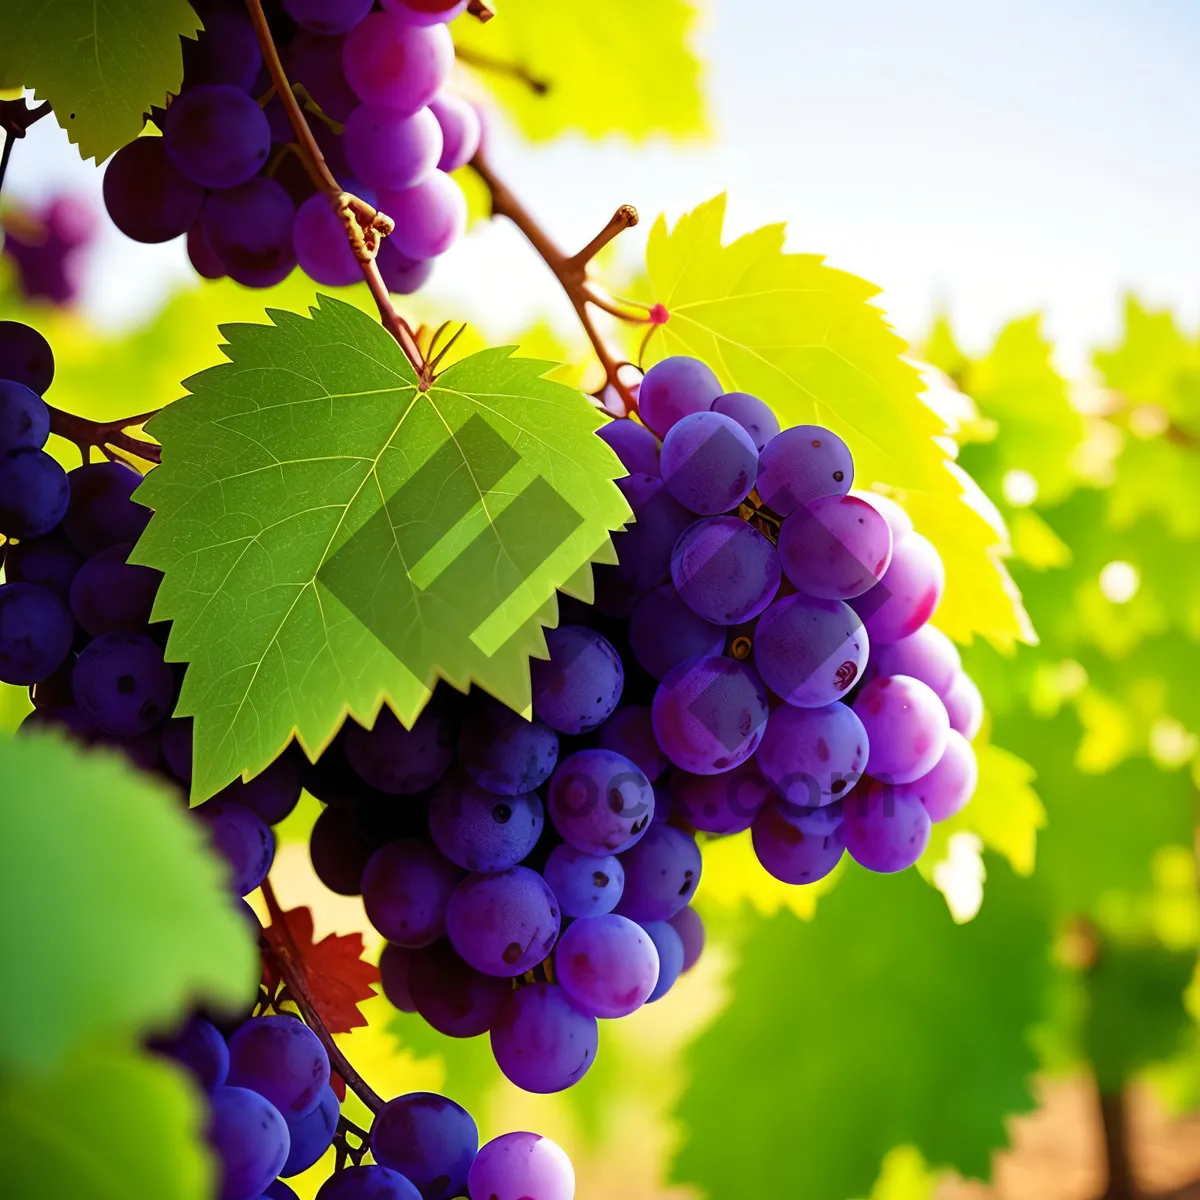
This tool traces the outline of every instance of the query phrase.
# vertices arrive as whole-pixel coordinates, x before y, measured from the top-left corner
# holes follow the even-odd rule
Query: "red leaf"
[[[266,939],[279,954],[302,967],[311,1001],[330,1034],[346,1033],[368,1024],[359,1011],[358,1004],[373,997],[375,992],[371,985],[380,981],[378,967],[362,959],[364,946],[361,934],[330,934],[318,943],[313,942],[313,919],[309,907],[303,906],[282,913],[283,929],[275,922],[265,930]],[[264,960],[264,978],[269,988],[278,981],[278,973],[269,955]]]

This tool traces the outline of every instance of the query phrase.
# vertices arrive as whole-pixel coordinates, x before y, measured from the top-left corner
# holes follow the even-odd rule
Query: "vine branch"
[[[25,136],[28,129],[39,120],[51,112],[51,105],[49,101],[45,101],[31,109],[23,97],[15,100],[0,101],[0,127],[5,133],[5,140],[3,150],[0,154],[0,188],[2,188],[15,141]]]

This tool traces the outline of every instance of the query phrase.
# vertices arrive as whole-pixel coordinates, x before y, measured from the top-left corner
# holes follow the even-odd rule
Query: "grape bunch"
[[[163,136],[137,138],[118,151],[107,167],[103,186],[106,209],[119,230],[136,241],[158,244],[186,234],[190,263],[205,278],[229,277],[248,287],[269,287],[285,279],[297,265],[319,284],[342,287],[362,278],[343,223],[325,194],[316,192],[295,149],[296,138],[281,100],[274,92],[245,6],[229,0],[194,0],[205,27],[196,41],[184,40],[184,76],[180,94],[152,114]],[[445,88],[455,55],[446,23],[465,9],[466,0],[384,0],[380,9],[369,0],[276,0],[265,5],[275,43],[325,160],[342,188],[393,218],[396,230],[381,243],[376,263],[390,292],[413,293],[427,280],[435,260],[459,238],[466,224],[466,201],[450,173],[471,159],[482,136],[479,114],[470,104]]]
[[[87,251],[93,242],[96,231],[96,215],[88,204],[76,197],[61,194],[34,209],[7,212],[3,222],[3,255],[14,265],[20,293],[28,299],[43,300],[58,306],[68,306],[75,302],[80,292]]]
[[[217,1164],[219,1200],[297,1200],[287,1180],[308,1170],[330,1149],[339,1133],[341,1107],[328,1055],[320,1040],[302,1020],[283,1011],[235,1022],[227,1036],[203,1014],[193,1014],[181,1027],[149,1042],[149,1049],[183,1066],[203,1093],[207,1104],[207,1139]],[[320,1187],[316,1200],[444,1200],[467,1195],[473,1200],[573,1200],[575,1175],[566,1154],[550,1140],[525,1131],[503,1135],[480,1147],[476,1123],[465,1109],[445,1096],[418,1091],[391,1099],[376,1113],[364,1140],[375,1162],[339,1166]]]

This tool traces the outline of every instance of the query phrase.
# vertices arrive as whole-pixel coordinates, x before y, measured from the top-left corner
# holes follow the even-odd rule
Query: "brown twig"
[[[317,1010],[310,991],[301,955],[295,943],[269,878],[262,885],[262,893],[274,928],[278,930],[278,944],[262,939],[305,1022],[322,1043],[334,1068],[346,1084],[373,1113],[378,1113],[385,1102],[366,1082],[338,1047]]]
[[[158,444],[131,436],[125,431],[130,427],[139,426],[156,414],[157,410],[107,422],[98,422],[49,406],[51,432],[73,443],[80,451],[84,463],[90,462],[90,452],[94,447],[111,459],[110,448],[120,449],[154,465],[161,463],[161,449]]]
[[[1123,1091],[1099,1093],[1099,1105],[1103,1131],[1107,1172],[1107,1185],[1103,1200],[1139,1200],[1141,1194],[1133,1175],[1132,1164],[1129,1157],[1125,1099]]]
[[[522,64],[499,58],[456,45],[455,54],[459,62],[478,70],[510,78],[524,85],[537,96],[545,96],[551,89],[551,82],[535,75]]]
[[[481,0],[470,0],[466,11],[482,23],[488,22],[497,14]]]
[[[494,171],[481,150],[469,163],[488,189],[493,214],[506,217],[513,222],[553,273],[570,301],[604,371],[607,383],[618,393],[628,413],[636,412],[637,402],[629,388],[619,377],[620,364],[611,353],[595,326],[587,306],[592,303],[623,320],[640,323],[651,321],[648,315],[623,312],[608,298],[601,295],[588,278],[588,267],[595,255],[621,232],[637,224],[639,215],[631,205],[622,205],[597,236],[575,255],[566,255],[554,242],[538,221]]]
[[[0,128],[5,134],[4,148],[0,155],[0,187],[2,187],[14,145],[16,140],[25,136],[29,127],[51,112],[51,105],[49,101],[45,101],[31,109],[23,97],[15,100],[0,101]]]

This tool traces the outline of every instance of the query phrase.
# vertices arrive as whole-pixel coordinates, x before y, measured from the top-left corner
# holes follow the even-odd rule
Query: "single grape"
[[[38,537],[49,533],[62,519],[67,510],[70,492],[67,475],[56,461],[41,449],[21,449],[0,457],[0,533],[10,538],[24,539]]]
[[[558,900],[564,915],[570,917],[592,917],[611,912],[619,900],[624,884],[624,870],[619,860],[613,855],[598,856],[584,853],[565,843],[554,848],[547,859],[543,874],[547,883]]]
[[[880,644],[898,641],[914,634],[929,620],[941,599],[945,583],[944,567],[937,551],[929,541],[920,534],[912,533],[895,545],[890,565],[877,585],[853,600],[853,606],[862,619],[873,643]]]
[[[555,976],[568,997],[580,1011],[593,1017],[614,1019],[629,1015],[645,1003],[654,990],[659,974],[658,955],[653,941],[639,925],[623,916],[611,913],[574,920],[560,939],[555,952]]]
[[[781,581],[780,559],[773,544],[756,529],[737,516],[713,516],[697,521],[681,534],[672,551],[671,564],[672,581],[680,597],[697,615],[715,624],[727,626],[748,622],[762,613],[775,598]]]
[[[650,368],[642,380],[638,394],[640,419],[661,438],[678,422],[687,415],[707,411],[723,390],[715,374],[700,360],[684,356],[672,356],[664,359]]]
[[[316,1200],[422,1200],[420,1193],[414,1185],[401,1174],[379,1165],[351,1166],[336,1172],[327,1179],[316,1194]]]
[[[813,883],[829,874],[841,859],[845,846],[840,828],[827,835],[804,833],[782,815],[778,808],[772,805],[762,810],[752,826],[752,843],[756,857],[767,872],[779,881],[792,885]]]
[[[976,684],[965,672],[960,671],[943,697],[951,728],[958,731],[969,741],[973,740],[982,726],[984,707],[982,697]]]
[[[828,429],[813,425],[803,425],[784,430],[769,441],[760,456],[757,490],[764,503],[783,517],[800,506],[825,495],[844,495],[852,484],[854,472],[852,456],[844,442]]]
[[[206,199],[201,214],[201,228],[205,244],[219,260],[231,279],[252,287],[264,272],[290,271],[296,262],[292,236],[296,210],[291,198],[277,181],[259,176],[238,185],[211,192]]]
[[[468,0],[382,0],[384,9],[413,24],[420,25],[446,24],[466,10]]]
[[[728,771],[714,775],[696,775],[678,771],[671,776],[672,809],[675,814],[697,830],[714,835],[728,835],[748,830],[759,810],[774,797],[771,788],[755,763],[763,758],[761,746],[757,756]],[[773,712],[768,720],[767,737],[776,716]]]
[[[669,923],[680,936],[683,948],[683,960],[681,970],[685,973],[693,967],[701,956],[706,938],[703,921],[698,912],[689,905],[682,909],[670,919]]]
[[[903,675],[915,678],[926,684],[943,699],[961,672],[961,657],[956,646],[942,631],[931,625],[924,625],[913,634],[896,642],[873,645],[870,662],[865,676],[867,680],[882,676]]]
[[[233,8],[209,6],[202,15],[204,27],[197,40],[182,38],[185,89],[204,84],[228,84],[249,92],[253,88],[262,66],[262,59],[253,27],[245,13]]]
[[[262,1194],[261,1200],[299,1200],[295,1191],[281,1179],[276,1179],[269,1184]]]
[[[25,385],[17,381],[0,378],[0,455],[6,455],[14,450],[41,449],[49,437],[50,427],[49,409],[41,397]]]
[[[216,1157],[219,1176],[218,1200],[255,1200],[275,1178],[286,1161],[290,1147],[290,1137],[286,1123],[276,1108],[257,1092],[238,1086],[216,1088],[209,1099],[210,1115],[207,1137]]]
[[[281,1177],[292,1177],[305,1171],[319,1160],[332,1144],[341,1110],[338,1098],[330,1085],[326,1084],[320,1093],[316,1107],[302,1117],[286,1118],[290,1137],[290,1149],[286,1162],[279,1172]]]
[[[373,727],[368,731],[353,721],[346,724],[344,742],[346,758],[357,774],[371,786],[391,795],[414,795],[432,787],[442,778],[452,761],[454,750],[454,729],[452,721],[439,708],[427,708],[407,731],[390,708],[384,706],[380,710]]]
[[[931,818],[910,785],[897,786],[865,778],[846,801],[846,813],[842,831],[847,850],[861,866],[878,873],[893,873],[911,867],[924,851],[930,837]]]
[[[742,763],[756,750],[767,722],[768,708],[766,690],[761,679],[748,664],[723,657],[706,657],[688,660],[672,670],[657,687],[652,707],[652,718],[658,743],[674,764],[694,774],[718,774]]]
[[[304,29],[298,29],[287,50],[288,77],[303,84],[324,113],[333,120],[343,122],[360,102],[346,80],[343,64],[343,52],[344,38],[319,35]]]
[[[685,953],[682,939],[679,933],[669,921],[644,922],[643,928],[652,941],[658,954],[659,964],[658,980],[646,1003],[653,1003],[665,996],[672,988],[683,970]]]
[[[199,276],[208,280],[215,280],[225,277],[227,273],[224,264],[206,242],[199,219],[187,230],[186,248],[189,261]]]
[[[849,706],[835,703],[821,708],[799,708],[784,704],[772,710],[756,759],[759,769],[774,790],[786,803],[784,811],[825,806],[837,800],[851,789],[866,770],[869,746],[868,737],[861,720]]]
[[[70,589],[70,602],[72,613],[81,627],[92,636],[115,632],[141,633],[149,623],[152,606],[162,577],[158,571],[126,561],[133,545],[127,543],[111,547],[88,559],[76,575]]]
[[[229,1040],[230,1065],[229,1080],[232,1086],[250,1088],[269,1100],[286,1119],[304,1117],[317,1107],[330,1078],[330,1067],[327,1054],[317,1036],[301,1021],[290,1016],[279,1015],[252,1018],[239,1027]]]
[[[235,802],[253,811],[268,825],[276,825],[287,817],[297,806],[301,793],[300,775],[292,753],[284,752],[266,768],[247,782],[237,778],[216,795],[220,798]]]
[[[139,137],[124,146],[112,157],[104,171],[103,196],[108,214],[118,229],[134,241],[154,244],[169,241],[185,233],[198,220],[205,197],[204,189],[175,166],[168,157],[163,138]]]
[[[300,267],[315,281],[326,286],[348,286],[361,278],[361,269],[346,236],[345,228],[324,194],[316,193],[300,205],[296,213],[293,226],[293,245]]]
[[[463,1195],[466,1190],[468,1173],[478,1149],[479,1139],[476,1123],[465,1109],[447,1097],[429,1092],[415,1092],[390,1100],[376,1115],[370,1129],[372,1154],[378,1163],[402,1174],[416,1186],[424,1200],[445,1200]]]
[[[0,379],[13,380],[26,386],[41,397],[48,390],[54,378],[54,358],[50,345],[42,334],[24,323],[11,320],[0,320]]]
[[[192,1016],[172,1037],[151,1039],[148,1047],[157,1054],[170,1058],[188,1070],[203,1090],[210,1091],[224,1084],[228,1074],[229,1064],[229,1053],[224,1037],[211,1022],[199,1016]]]
[[[669,578],[672,550],[680,534],[693,523],[695,517],[672,497],[658,477],[647,475],[632,475],[616,481],[634,512],[635,524],[612,537],[619,562],[615,568],[604,568],[614,572],[616,578],[630,594],[639,597]]]
[[[855,699],[853,708],[865,728],[869,744],[867,771],[876,778],[895,784],[909,783],[930,771],[944,752],[950,727],[945,706],[926,684],[906,676],[890,676],[876,679],[866,685]]]
[[[964,736],[956,730],[950,729],[945,750],[931,770],[907,786],[920,800],[934,823],[949,819],[962,809],[971,798],[978,780],[978,769],[974,751]]]
[[[482,126],[478,111],[472,104],[454,93],[442,92],[428,105],[438,122],[442,135],[442,150],[436,167],[445,172],[452,172],[462,167],[472,159],[478,149],[482,133]]]
[[[343,47],[343,66],[348,83],[362,102],[385,105],[403,114],[410,114],[428,105],[447,81],[454,59],[454,46],[448,30],[440,26],[425,28],[415,26],[392,13],[376,12],[370,14],[346,35]]]
[[[143,479],[137,472],[118,462],[85,464],[69,472],[70,501],[62,523],[63,531],[80,552],[89,557],[117,544],[136,542],[150,519],[150,510],[130,498]]]
[[[379,249],[376,260],[380,273],[389,292],[399,294],[408,295],[420,289],[429,278],[434,268],[434,259],[416,260],[409,259],[400,253],[390,239],[384,241]]]
[[[382,990],[389,1002],[400,1011],[411,1013],[418,1011],[411,995],[410,977],[413,960],[421,953],[389,943],[384,946],[379,963]]]
[[[73,676],[72,685],[75,704],[104,731],[123,737],[136,736],[154,727],[168,715],[174,697],[175,683],[171,668],[165,663],[161,648],[143,634],[108,633],[94,639],[79,655]]]
[[[500,703],[487,698],[465,722],[458,738],[457,751],[459,764],[478,785],[498,795],[520,795],[534,790],[548,779],[558,759],[559,744],[558,735],[540,720],[529,720]]]
[[[445,938],[412,954],[408,965],[407,983],[413,1010],[419,1013],[429,1025],[444,1035],[459,1038],[475,1037],[491,1029],[512,991],[511,979],[479,972],[461,958]]]
[[[843,601],[813,598],[797,594],[775,601],[760,618],[754,634],[754,663],[767,686],[789,704],[801,707],[823,707],[841,698],[859,678],[868,661],[869,641],[865,628],[854,610]]]
[[[346,33],[364,19],[372,7],[372,0],[283,0],[284,9],[300,27],[318,34],[333,35]]]
[[[367,915],[374,927],[390,941],[409,948],[427,946],[445,934],[447,906],[462,873],[442,856],[430,842],[405,837],[386,844],[373,854],[362,873],[362,892]]]
[[[780,815],[803,833],[825,837],[839,829],[844,820],[845,801],[837,800],[830,804],[818,806],[798,806],[780,799],[777,805]]]
[[[0,583],[0,682],[22,686],[35,684],[48,677],[65,662],[70,652],[75,630],[69,611],[59,598],[47,590],[28,583]]]
[[[591,730],[607,719],[619,703],[624,681],[624,673],[620,658],[613,646],[598,633],[583,626],[567,626],[545,630],[549,660],[534,659],[530,664],[533,709],[540,720],[559,733],[577,734]]]
[[[358,895],[362,894],[363,876],[367,863],[379,846],[362,828],[355,807],[328,807],[318,816],[311,832],[309,852],[314,871],[324,885],[337,895]]]
[[[525,973],[547,957],[558,937],[560,918],[557,900],[540,875],[528,868],[518,866],[497,874],[471,874],[454,889],[446,909],[446,929],[453,947],[467,963],[485,974],[511,978]]]
[[[757,451],[761,452],[768,441],[780,432],[779,421],[770,407],[757,397],[743,392],[730,392],[716,397],[711,406],[711,411],[729,417],[738,423],[749,435]]]
[[[895,501],[878,493],[858,490],[854,490],[850,494],[871,504],[886,520],[892,532],[894,546],[914,530],[913,522],[904,509]]]
[[[701,515],[714,515],[735,509],[753,488],[757,473],[758,455],[751,436],[732,418],[713,412],[696,412],[683,417],[670,428],[663,440],[660,462],[661,475],[668,490],[686,509]]]
[[[498,796],[484,789],[464,774],[456,771],[441,780],[431,797],[428,818],[430,837],[446,858],[467,871],[493,873],[514,867],[531,852],[540,837],[544,821],[543,803],[535,793]]]
[[[639,665],[654,678],[662,679],[674,668],[692,658],[719,656],[724,649],[725,633],[723,628],[697,615],[680,597],[672,583],[666,583],[649,592],[633,611],[629,627],[629,641],[632,652]]]
[[[659,456],[659,444],[653,433],[643,425],[631,419],[616,419],[608,421],[597,430],[597,435],[611,447],[621,462],[631,474],[645,474],[652,477],[660,475]]]
[[[551,779],[546,805],[553,825],[565,841],[584,853],[602,856],[627,850],[644,834],[653,819],[654,791],[644,773],[630,759],[612,751],[595,748],[576,752],[560,762]]]
[[[469,1172],[468,1185],[470,1200],[575,1200],[575,1176],[569,1158],[555,1143],[537,1134],[526,1132],[513,1132],[494,1139],[481,1148]]]
[[[700,852],[693,835],[670,825],[656,823],[651,826],[641,840],[621,857],[625,873],[625,884],[616,912],[635,921],[667,920],[690,901],[699,882],[702,864]]]
[[[465,232],[467,217],[466,201],[456,181],[444,172],[436,169],[416,184],[401,190],[388,190],[380,194],[380,208],[395,221],[396,227],[391,236],[398,250],[410,260],[432,259],[445,253]]]
[[[795,587],[810,596],[832,599],[848,599],[872,588],[881,580],[891,560],[892,548],[891,530],[882,515],[867,502],[852,496],[835,495],[820,497],[796,508],[784,520],[778,537],[779,556],[784,572]]]
[[[239,88],[223,84],[206,84],[187,90],[177,97],[167,110],[163,126],[163,145],[169,160],[185,176],[202,187],[219,189],[232,187],[250,180],[266,162],[270,150],[271,136],[267,118],[256,101]]]
[[[582,1078],[594,1062],[598,1046],[598,1027],[596,1018],[580,1011],[561,986],[539,982],[515,989],[491,1030],[490,1041],[496,1063],[509,1080],[526,1091],[543,1094],[558,1092],[572,1086]]]
[[[637,765],[652,783],[662,775],[669,765],[669,761],[658,745],[654,734],[650,707],[645,705],[630,705],[618,709],[597,730],[599,747],[622,755]]]
[[[417,185],[436,168],[443,149],[441,128],[435,115],[429,108],[421,108],[411,115],[405,116],[378,104],[363,104],[354,110],[346,120],[343,133],[345,154],[351,171],[371,188],[378,190],[402,190]]]
[[[194,808],[191,813],[205,828],[213,849],[227,862],[230,872],[229,885],[235,895],[245,896],[261,885],[270,870],[275,855],[275,836],[257,814],[234,802],[215,797]]]

